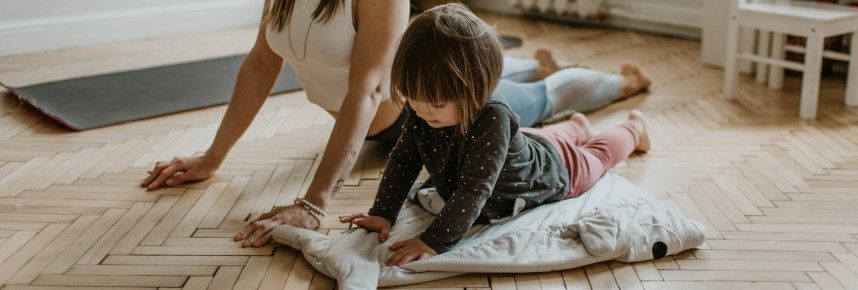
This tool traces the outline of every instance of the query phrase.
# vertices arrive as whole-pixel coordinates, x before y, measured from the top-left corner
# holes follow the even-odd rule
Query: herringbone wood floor
[[[508,52],[515,56],[530,56],[537,47],[550,47],[565,64],[577,63],[603,70],[614,70],[626,58],[638,61],[655,82],[650,93],[611,106],[590,116],[597,127],[605,128],[620,119],[633,107],[648,113],[655,150],[621,164],[617,171],[675,208],[706,224],[708,241],[702,248],[651,262],[629,264],[610,262],[559,272],[532,274],[475,274],[402,288],[497,289],[588,289],[691,288],[858,289],[858,110],[843,107],[843,82],[825,82],[819,116],[815,123],[797,120],[797,79],[789,79],[784,91],[771,91],[743,77],[738,103],[721,99],[721,71],[700,65],[699,43],[615,30],[573,27],[483,14],[504,33],[525,36],[525,46]],[[136,186],[154,161],[202,152],[211,141],[224,110],[223,106],[83,132],[73,133],[6,96],[0,104],[0,283],[4,289],[87,288],[105,287],[211,289],[332,289],[335,282],[314,271],[296,251],[277,246],[243,250],[229,239],[250,216],[264,212],[276,202],[287,202],[303,191],[318,162],[333,120],[298,93],[272,97],[214,178],[200,183],[148,193]],[[17,85],[247,52],[256,33],[251,28],[0,58],[0,80]],[[372,201],[384,154],[369,147],[331,208],[332,216],[366,210]],[[330,217],[320,230],[335,236],[343,227]]]

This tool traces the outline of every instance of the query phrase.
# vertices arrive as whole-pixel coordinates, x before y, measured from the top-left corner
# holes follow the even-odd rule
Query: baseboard
[[[592,25],[599,25],[669,36],[696,39],[700,38],[702,25],[701,16],[703,12],[702,7],[669,5],[665,3],[629,0],[607,0],[611,16],[605,19],[581,19],[564,15],[558,15],[550,13],[541,13],[533,11],[526,11],[514,6],[508,1],[486,0],[470,0],[466,2],[473,8],[497,13],[535,17],[547,20],[577,24]]]
[[[669,5],[665,3],[653,3],[645,1],[615,0],[608,0],[608,4],[614,17],[619,17],[647,22],[654,24],[662,24],[685,28],[698,29],[702,28],[702,7],[688,6]]]
[[[143,8],[126,11],[113,11],[63,17],[41,18],[4,22],[0,22],[0,56],[5,55],[39,52],[64,48],[169,35],[198,32],[258,25],[264,1],[248,0],[225,0],[199,3],[179,4],[149,8]]]

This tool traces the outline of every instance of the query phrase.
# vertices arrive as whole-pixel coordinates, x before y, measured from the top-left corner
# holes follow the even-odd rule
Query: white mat
[[[522,214],[516,218],[494,225],[480,225],[473,227],[454,249],[446,253],[398,267],[384,267],[384,262],[392,253],[386,248],[394,242],[418,236],[433,221],[434,216],[411,202],[406,203],[386,242],[379,245],[376,233],[368,233],[362,229],[352,229],[332,238],[312,231],[284,225],[274,229],[273,237],[276,241],[302,251],[308,262],[318,271],[337,280],[340,289],[367,289],[423,282],[469,273],[540,272],[574,268],[607,260],[616,260],[625,262],[649,260],[700,246],[704,240],[704,227],[665,206],[650,195],[615,173],[609,172],[596,185],[580,197],[538,207]]]

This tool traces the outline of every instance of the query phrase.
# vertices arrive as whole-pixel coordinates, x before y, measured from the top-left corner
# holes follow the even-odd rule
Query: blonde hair
[[[290,20],[295,4],[297,0],[274,0],[273,5],[268,6],[269,1],[265,1],[266,7],[263,14],[262,24],[267,26],[270,25],[278,31],[281,31]],[[313,20],[320,22],[327,22],[335,15],[339,7],[344,4],[344,0],[321,0],[312,14]]]
[[[462,135],[467,132],[479,111],[489,100],[500,79],[503,65],[503,55],[501,43],[496,31],[461,4],[447,4],[432,8],[418,15],[411,23],[403,35],[394,58],[391,75],[391,88],[392,100],[403,107],[407,100],[435,104],[450,102],[458,105],[460,118],[459,128]]]

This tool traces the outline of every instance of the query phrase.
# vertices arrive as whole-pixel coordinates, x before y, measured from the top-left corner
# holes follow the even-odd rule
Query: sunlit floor
[[[551,48],[563,65],[577,64],[601,70],[616,70],[623,61],[635,60],[654,81],[649,93],[618,103],[591,115],[593,123],[601,129],[624,117],[634,107],[648,115],[654,150],[623,163],[616,171],[669,204],[707,225],[707,241],[701,249],[645,263],[602,263],[566,271],[534,274],[474,274],[402,288],[585,289],[689,288],[858,289],[858,110],[844,107],[842,81],[826,80],[816,122],[798,121],[798,80],[790,77],[783,91],[772,91],[746,77],[742,79],[739,102],[724,101],[721,96],[722,71],[700,65],[699,42],[615,30],[577,27],[483,14],[490,23],[496,23],[501,32],[524,37],[524,46],[509,51],[510,55],[528,57],[539,47]],[[277,246],[242,250],[230,238],[250,215],[263,213],[276,202],[289,202],[306,188],[332,125],[332,118],[306,101],[303,91],[272,97],[216,175],[208,181],[149,193],[136,186],[154,161],[201,152],[209,145],[224,111],[222,106],[77,133],[72,133],[8,96],[0,102],[0,283],[7,289],[34,289],[47,286],[170,288],[222,288],[333,289],[336,283],[312,269],[296,251]],[[256,30],[241,29],[0,58],[0,79],[11,86],[242,53],[250,49]],[[385,154],[372,146],[365,150],[320,231],[335,235],[344,228],[333,219],[340,214],[366,210],[373,198]]]

